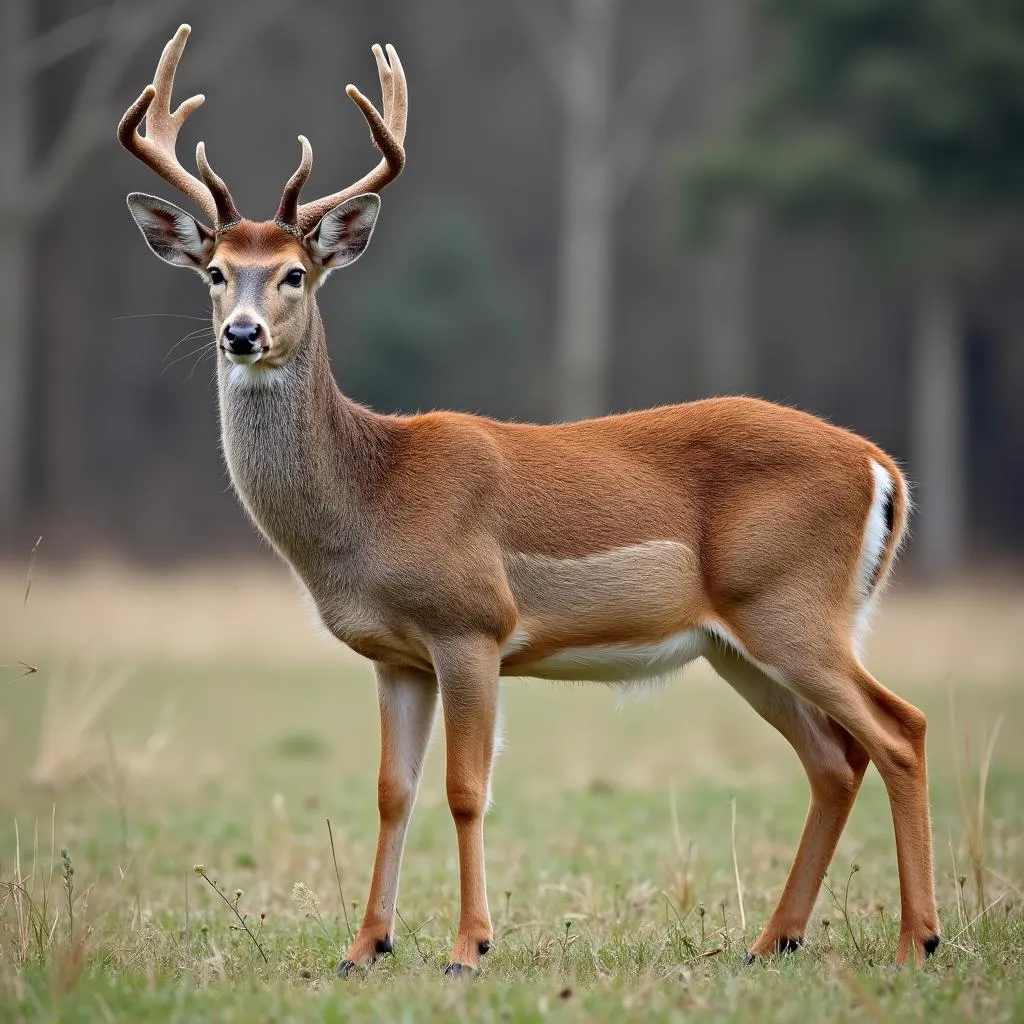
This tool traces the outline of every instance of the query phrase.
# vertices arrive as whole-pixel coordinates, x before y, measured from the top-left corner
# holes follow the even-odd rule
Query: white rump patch
[[[874,495],[867,519],[858,572],[858,593],[863,597],[869,596],[876,571],[883,554],[888,536],[888,531],[884,512],[886,501],[893,488],[893,480],[888,470],[872,459],[871,466],[874,479]]]
[[[876,461],[870,460],[874,481],[874,494],[866,522],[856,583],[858,604],[852,628],[853,647],[858,658],[862,657],[863,642],[866,636],[871,616],[877,603],[878,589],[872,585],[889,537],[885,516],[885,506],[895,484],[889,471]]]

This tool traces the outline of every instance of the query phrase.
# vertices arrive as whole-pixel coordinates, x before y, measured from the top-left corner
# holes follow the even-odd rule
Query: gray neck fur
[[[341,395],[331,372],[324,328],[315,308],[304,341],[291,361],[283,367],[265,369],[234,365],[221,358],[218,367],[218,388],[223,447],[232,482],[246,510],[261,531],[315,593],[325,572],[337,571],[340,563],[351,569],[359,555],[367,509],[388,462],[390,418],[378,416]]]

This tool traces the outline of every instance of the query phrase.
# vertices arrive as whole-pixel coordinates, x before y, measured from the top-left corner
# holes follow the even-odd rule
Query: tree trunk
[[[700,330],[700,382],[704,396],[734,394],[754,394],[756,390],[755,314],[755,271],[754,258],[755,216],[753,210],[744,206],[731,209],[724,219],[721,231],[712,248],[701,256],[698,271]]]
[[[556,410],[559,419],[570,420],[599,415],[607,411],[612,315],[611,277],[614,201],[611,177],[612,150],[609,134],[613,68],[612,58],[617,0],[570,0],[569,23],[565,48],[565,133],[562,162],[560,250],[555,362],[557,375]]]
[[[960,566],[964,548],[966,398],[960,321],[955,292],[947,283],[934,282],[924,287],[919,296],[914,339],[911,390],[911,473],[916,482],[914,496],[917,509],[913,533],[915,561],[927,579],[946,578]]]
[[[0,550],[8,549],[15,541],[23,510],[26,395],[28,391],[27,308],[28,292],[30,221],[16,207],[28,176],[29,89],[20,63],[29,35],[29,0],[4,0],[0,5]]]
[[[705,395],[754,394],[757,384],[756,364],[755,265],[756,218],[753,208],[743,205],[728,211],[712,247],[700,259],[697,268],[700,370],[700,387]],[[704,106],[703,131],[714,136],[734,116],[738,93],[750,71],[752,59],[752,26],[749,0],[715,0],[708,9],[707,49],[704,58],[707,67],[706,100]]]

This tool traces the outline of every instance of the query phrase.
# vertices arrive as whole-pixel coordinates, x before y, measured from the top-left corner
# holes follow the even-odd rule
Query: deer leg
[[[392,951],[399,879],[406,835],[416,797],[437,703],[437,681],[432,675],[403,669],[393,669],[377,664],[376,671],[381,720],[381,754],[378,787],[379,834],[371,884],[361,927],[338,968],[338,974],[345,977],[356,964],[370,963],[378,956]]]
[[[488,800],[497,721],[500,650],[494,639],[482,637],[444,643],[443,647],[432,651],[440,688],[446,736],[447,768],[447,796],[457,835],[460,879],[460,916],[457,935],[445,973],[456,976],[477,966],[481,955],[490,949],[492,934],[485,883],[483,820]]]
[[[811,790],[810,804],[798,848],[782,894],[774,912],[747,956],[748,964],[758,955],[795,951],[803,943],[806,927],[869,762],[868,755],[850,734],[808,702],[796,696],[733,650],[721,646],[706,656],[717,672],[768,722],[788,740],[803,764]]]
[[[816,673],[810,677],[797,676],[793,681],[794,688],[842,725],[861,744],[878,769],[888,794],[893,815],[901,897],[901,924],[896,961],[902,965],[911,953],[919,964],[938,947],[941,938],[934,894],[932,835],[929,810],[925,745],[926,719],[921,711],[884,687],[850,654],[828,673]]]
[[[854,738],[878,769],[888,794],[894,822],[901,900],[901,929],[895,960],[902,965],[911,954],[920,963],[939,946],[939,924],[934,895],[931,827],[929,814],[925,744],[926,718],[918,709],[881,685],[860,663],[840,627],[819,619],[816,630],[803,632],[804,642],[793,635],[790,620],[775,620],[774,609],[794,606],[774,594],[744,608],[738,636],[753,659],[771,668],[790,690],[818,708]],[[806,623],[814,620],[813,606],[802,615]]]

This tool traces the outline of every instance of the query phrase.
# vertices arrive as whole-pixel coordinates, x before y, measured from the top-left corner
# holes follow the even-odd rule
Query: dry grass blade
[[[81,678],[77,685],[70,681],[70,672],[66,670],[54,676],[47,693],[36,761],[30,773],[30,780],[37,785],[52,789],[62,789],[84,778],[104,764],[105,754],[101,740],[94,730],[97,720],[128,681],[129,673],[120,671],[104,675],[96,669]]]
[[[23,606],[27,606],[32,586],[36,559],[38,550],[41,544],[42,536],[39,536],[37,539],[30,552],[25,591],[23,601]]]
[[[185,871],[185,948],[186,964],[190,969],[192,964],[191,941],[190,918],[189,893],[189,872]]]
[[[963,890],[963,883],[966,879],[961,876],[957,865],[955,852],[952,839],[952,834],[950,834],[949,845],[957,903],[957,910],[959,923],[963,926],[966,922],[966,911]]]
[[[1001,714],[989,733],[978,766],[977,793],[973,792],[967,775],[971,767],[971,754],[970,733],[965,734],[965,752],[966,768],[960,757],[955,739],[953,745],[953,766],[964,829],[964,840],[970,860],[978,908],[983,908],[987,905],[986,888],[986,796],[988,780],[996,743],[1003,721]],[[952,689],[950,685],[949,698],[951,732],[955,738],[957,734],[955,706]],[[985,914],[982,909],[975,921]]]
[[[731,837],[732,855],[739,910],[742,933],[746,934],[746,921],[742,886],[738,862],[738,857],[736,841],[736,821],[737,817],[736,800],[734,797],[731,803]]]
[[[988,914],[993,909],[1002,902],[1005,894],[1001,894],[985,907],[972,919],[968,922],[954,935],[948,940],[950,944],[954,943],[963,935],[969,933],[971,928]]]
[[[16,668],[21,670],[18,674],[8,681],[12,683],[38,672],[38,667],[18,658],[15,662],[0,667],[5,668]]]
[[[122,815],[122,839],[126,836],[123,815],[123,789],[125,778],[150,774],[160,756],[170,744],[169,709],[165,707],[155,728],[142,746],[120,751],[115,760],[112,739],[98,728],[101,718],[129,680],[132,674],[127,669],[105,672],[99,668],[83,671],[66,668],[52,675],[48,685],[35,762],[29,774],[30,781],[43,788],[60,791],[103,770],[109,773],[115,794],[115,800]]]
[[[350,941],[353,941],[353,934],[348,915],[347,906],[344,895],[341,875],[336,854],[335,845],[331,823],[328,817],[326,820],[328,830],[333,863],[335,871],[340,901],[348,935]]]
[[[693,881],[692,877],[694,844],[691,840],[684,849],[678,814],[675,782],[673,778],[670,788],[670,812],[674,844],[675,844],[677,867],[675,873],[675,895],[680,908],[685,911],[692,906],[693,898],[692,889]]]
[[[434,920],[434,915],[430,916],[415,929],[411,928],[396,905],[396,914],[401,923],[405,927],[409,938],[411,939],[418,954],[425,965],[429,965],[430,962],[428,957],[423,951],[418,940],[418,933]]]
[[[37,539],[30,552],[21,612],[24,616],[31,591],[34,575],[37,552],[42,540],[42,535]],[[21,672],[10,681],[16,681],[38,672],[38,667],[22,659],[18,659],[10,666],[2,666],[7,667],[19,668]]]

